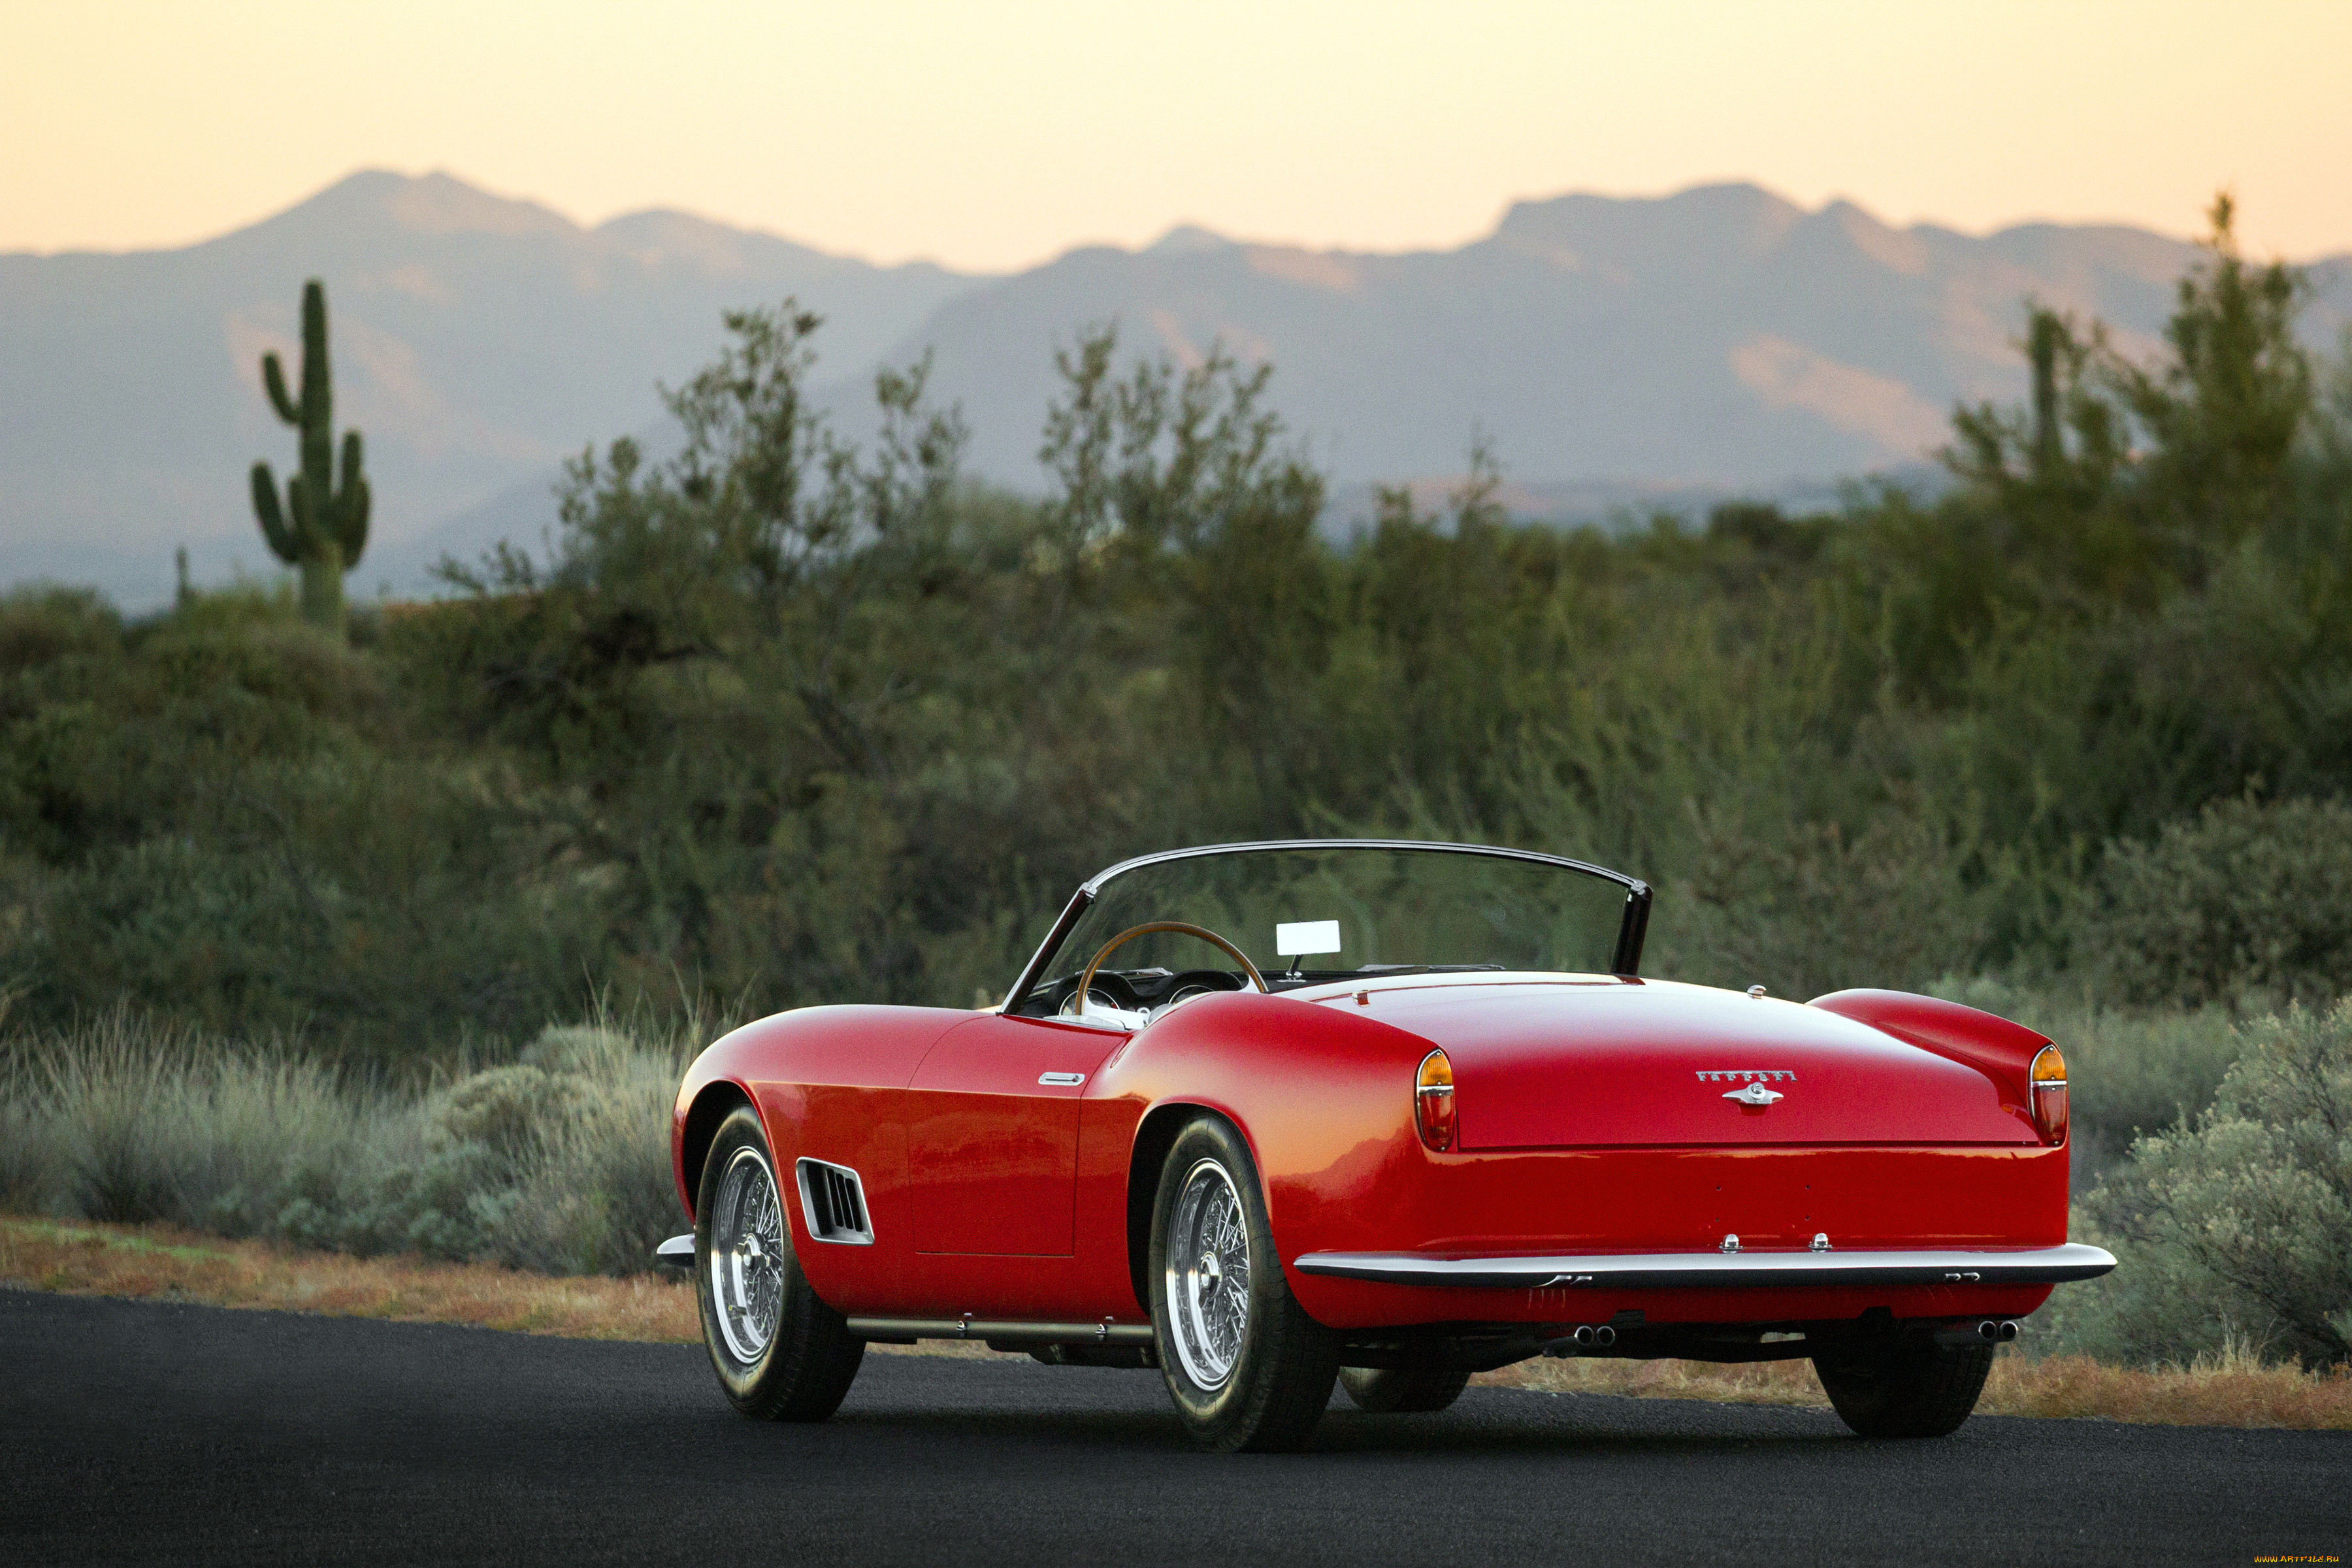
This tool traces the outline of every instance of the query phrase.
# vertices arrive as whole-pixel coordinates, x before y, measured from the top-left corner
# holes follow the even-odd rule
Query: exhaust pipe
[[[1979,1323],[1978,1333],[1982,1340],[1990,1343],[2013,1342],[2019,1336],[2020,1325],[2013,1321],[1997,1321],[1988,1320]]]
[[[1617,1333],[1613,1327],[1608,1324],[1593,1325],[1578,1325],[1570,1333],[1547,1342],[1540,1352],[1546,1356],[1559,1360],[1591,1351],[1610,1349],[1617,1342]]]

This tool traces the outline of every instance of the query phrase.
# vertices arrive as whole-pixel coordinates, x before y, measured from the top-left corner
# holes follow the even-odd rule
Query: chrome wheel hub
[[[711,1215],[707,1268],[714,1314],[730,1354],[746,1366],[759,1361],[777,1331],[782,1299],[784,1247],[782,1213],[773,1176],[764,1154],[748,1146],[737,1152],[722,1173]]]
[[[1220,1388],[1231,1374],[1245,1340],[1249,1314],[1251,1259],[1244,1214],[1234,1182],[1221,1163],[1204,1158],[1188,1171],[1174,1207],[1165,1249],[1171,1262],[1164,1283],[1169,1316],[1169,1336],[1185,1373],[1198,1387]]]

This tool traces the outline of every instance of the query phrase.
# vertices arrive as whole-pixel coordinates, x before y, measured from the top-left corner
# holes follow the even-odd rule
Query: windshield
[[[1070,999],[1077,977],[1107,942],[1135,926],[1179,921],[1212,931],[1244,952],[1276,989],[1381,973],[1484,969],[1598,973],[1630,973],[1637,959],[1648,890],[1630,878],[1554,858],[1463,847],[1328,841],[1236,847],[1148,858],[1112,869],[1083,890],[1034,963],[1013,1004],[1022,1013],[1055,1012]],[[1213,985],[1216,973],[1241,983],[1240,966],[1209,942],[1184,933],[1155,932],[1134,938],[1104,961],[1104,973],[1127,982],[1111,999],[1125,1007],[1183,978]]]

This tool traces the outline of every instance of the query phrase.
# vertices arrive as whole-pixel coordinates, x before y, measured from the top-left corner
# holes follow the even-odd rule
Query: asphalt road
[[[0,1563],[919,1563],[1317,1564],[1590,1563],[2250,1563],[2259,1554],[2352,1552],[2352,1436],[1979,1417],[1942,1442],[1864,1443],[1824,1413],[1475,1389],[1444,1415],[1370,1417],[1338,1401],[1307,1456],[1217,1458],[1188,1448],[1154,1373],[872,1354],[841,1414],[818,1427],[748,1424],[724,1407],[698,1349],[575,1342],[472,1330],[0,1291]]]

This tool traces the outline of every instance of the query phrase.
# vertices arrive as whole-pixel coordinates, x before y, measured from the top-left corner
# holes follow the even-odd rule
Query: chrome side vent
[[[803,1157],[796,1162],[795,1173],[807,1226],[813,1238],[821,1242],[852,1245],[872,1245],[874,1237],[860,1178],[855,1169]]]

